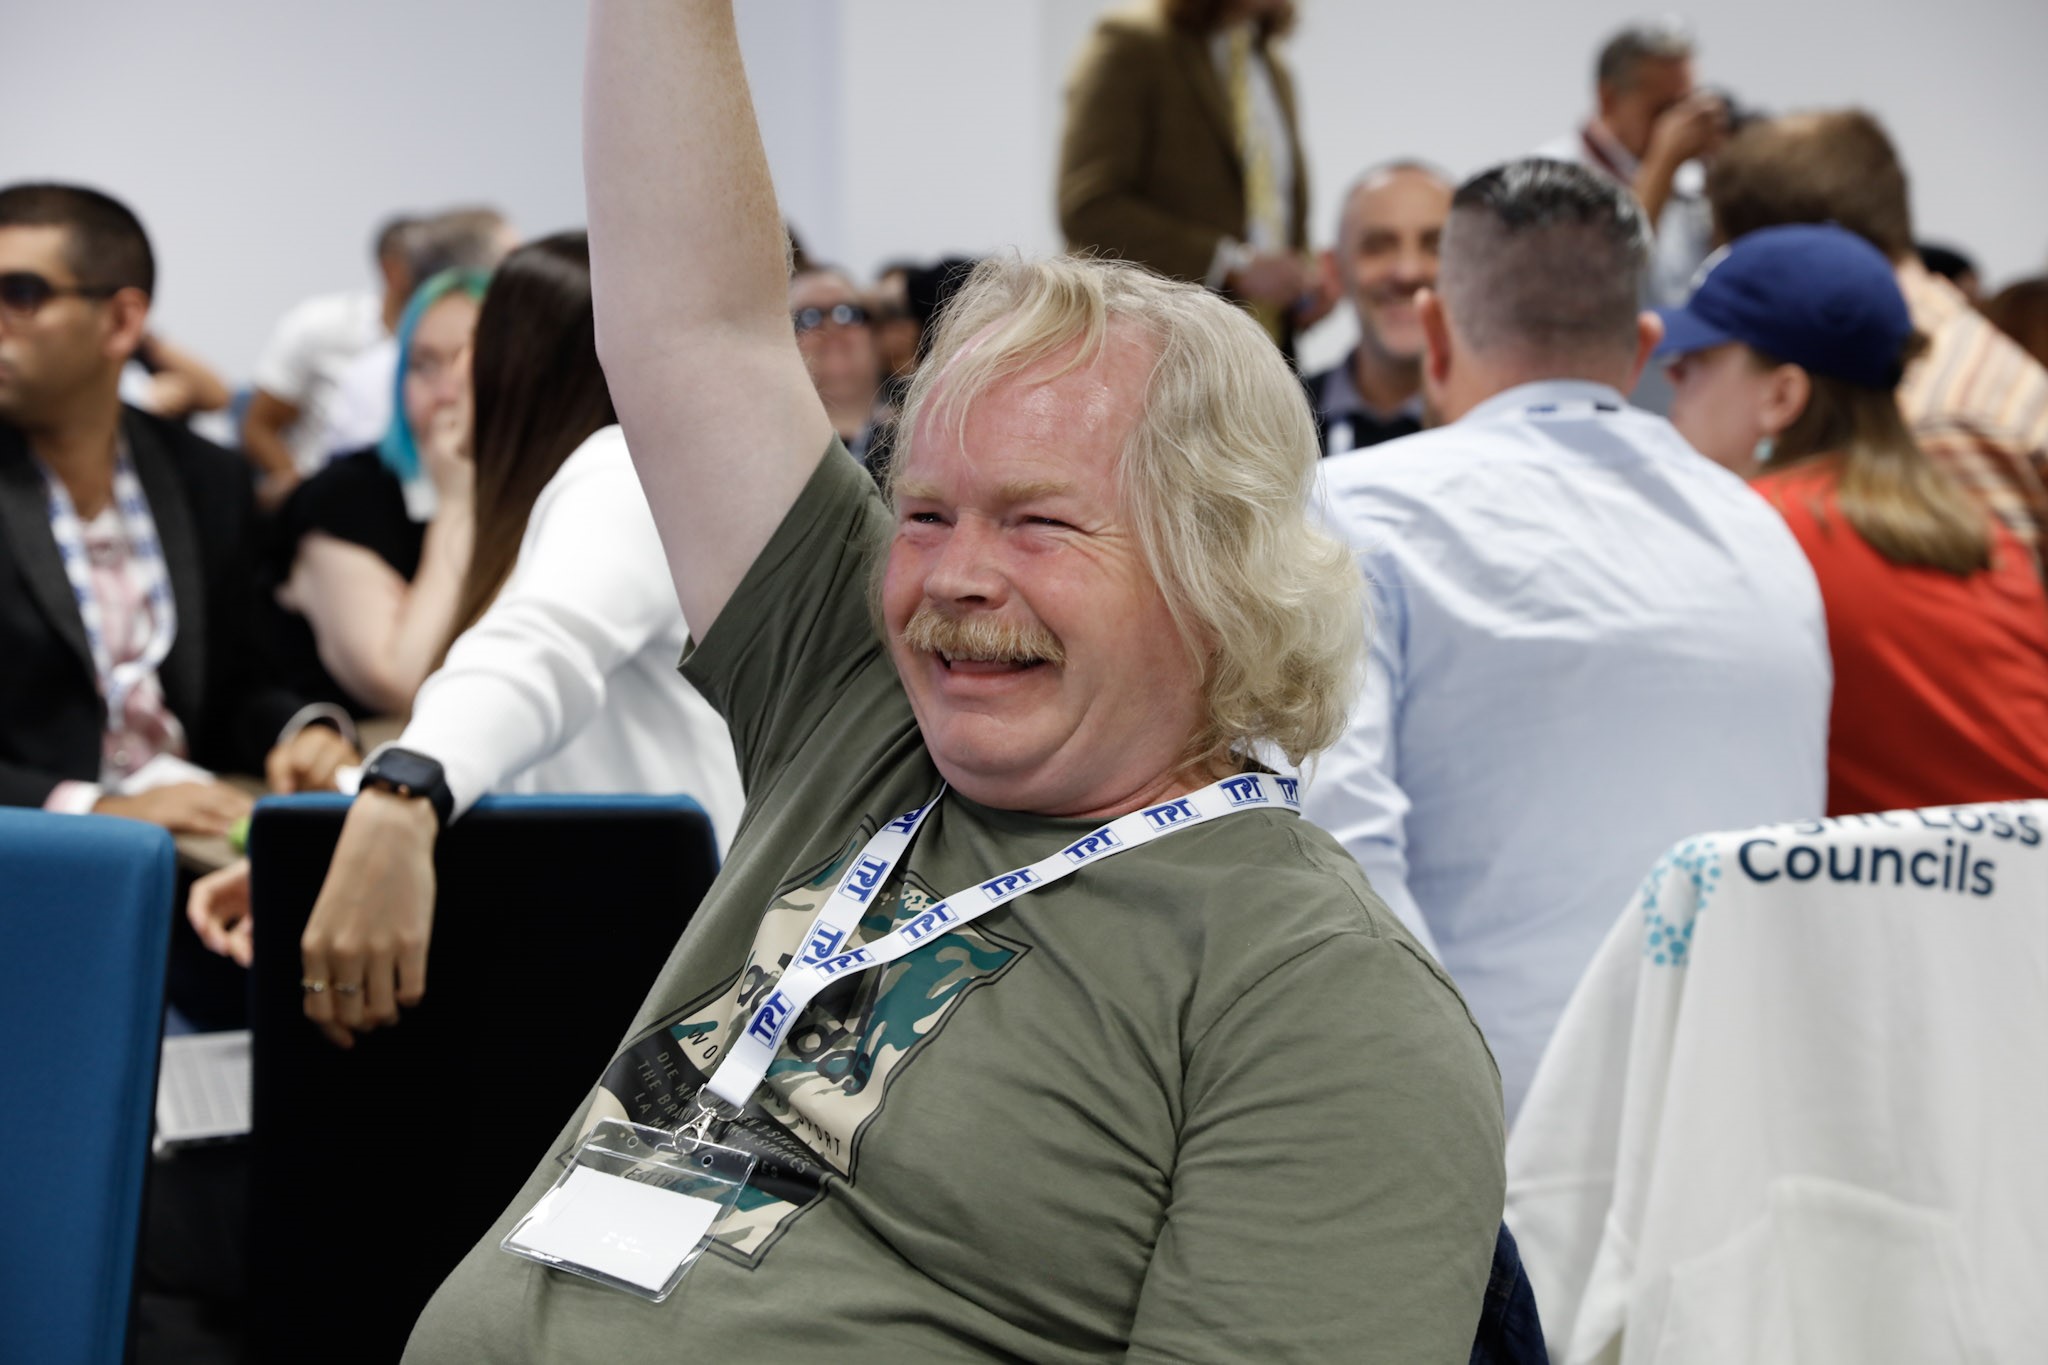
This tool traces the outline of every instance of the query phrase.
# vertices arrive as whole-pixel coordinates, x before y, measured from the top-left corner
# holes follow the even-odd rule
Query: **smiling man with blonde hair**
[[[1339,732],[1361,653],[1357,582],[1343,547],[1307,522],[1315,436],[1295,379],[1251,319],[1218,298],[1128,266],[1068,261],[985,264],[948,310],[909,397],[889,503],[842,451],[806,376],[785,309],[783,241],[726,2],[600,2],[591,28],[586,157],[599,334],[607,371],[697,644],[683,668],[731,722],[750,803],[727,864],[562,1147],[604,1119],[705,1132],[761,1161],[674,1294],[658,1305],[500,1251],[561,1173],[547,1160],[422,1316],[406,1358],[415,1362],[692,1358],[926,1361],[1464,1360],[1472,1344],[1502,1201],[1497,1074],[1457,994],[1330,839],[1294,814],[1295,786],[1250,757],[1266,744],[1302,761]]]

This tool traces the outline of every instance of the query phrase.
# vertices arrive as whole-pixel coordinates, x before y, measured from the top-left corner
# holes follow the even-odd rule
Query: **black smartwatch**
[[[426,798],[435,815],[438,828],[445,829],[452,815],[453,795],[447,784],[443,765],[429,756],[397,747],[386,747],[377,753],[362,770],[360,787],[381,789],[401,796]]]

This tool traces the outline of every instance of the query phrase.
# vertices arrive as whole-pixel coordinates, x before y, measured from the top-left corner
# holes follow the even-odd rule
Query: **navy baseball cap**
[[[1744,235],[1709,259],[1690,299],[1682,307],[1657,310],[1667,329],[1656,353],[1660,357],[1685,355],[1735,341],[1811,372],[1869,388],[1889,390],[1897,385],[1913,325],[1891,263],[1867,240],[1833,223],[1775,226]]]

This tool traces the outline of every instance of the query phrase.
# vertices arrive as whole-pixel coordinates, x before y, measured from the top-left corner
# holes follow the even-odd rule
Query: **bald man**
[[[1342,363],[1308,380],[1325,455],[1338,454],[1415,432],[1422,427],[1421,363],[1425,344],[1415,305],[1418,292],[1436,283],[1439,242],[1455,188],[1444,174],[1420,161],[1402,160],[1372,168],[1359,177],[1346,196],[1335,247],[1324,254],[1324,267],[1356,311],[1360,343]]]

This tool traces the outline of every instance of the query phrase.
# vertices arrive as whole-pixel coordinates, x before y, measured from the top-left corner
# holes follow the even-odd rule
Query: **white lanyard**
[[[129,553],[132,571],[139,576],[152,621],[152,635],[138,658],[116,665],[106,636],[99,599],[94,590],[83,524],[62,481],[45,466],[43,471],[48,489],[48,520],[78,607],[99,687],[106,702],[108,730],[124,730],[126,701],[135,687],[158,669],[172,647],[176,631],[176,614],[165,561],[153,517],[126,449],[117,451],[113,488],[114,503]]]
[[[966,888],[932,905],[879,940],[848,951],[839,951],[899,861],[920,825],[944,793],[944,786],[928,803],[885,824],[860,852],[813,920],[796,957],[739,1033],[705,1088],[734,1109],[742,1108],[763,1081],[781,1043],[803,1010],[819,992],[835,981],[893,961],[1008,902],[1055,882],[1089,864],[1202,823],[1249,809],[1277,807],[1299,812],[1298,779],[1253,773],[1230,776],[1200,790],[1114,819],[1039,861]]]

